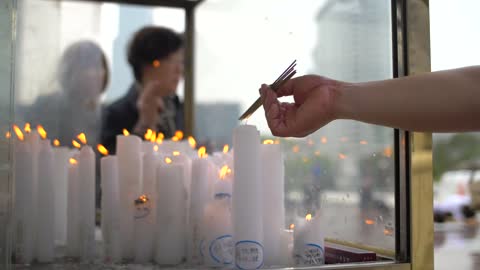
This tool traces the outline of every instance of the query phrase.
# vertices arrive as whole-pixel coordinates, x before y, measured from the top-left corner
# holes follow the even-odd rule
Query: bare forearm
[[[351,119],[369,123],[415,131],[438,132],[480,131],[480,66],[471,67],[425,74],[390,80],[342,85],[339,90],[337,100],[336,117],[340,119]]]

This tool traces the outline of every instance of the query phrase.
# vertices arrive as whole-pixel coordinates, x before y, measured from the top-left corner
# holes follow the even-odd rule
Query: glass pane
[[[197,10],[197,55],[196,98],[197,102],[196,133],[200,141],[209,141],[213,147],[219,148],[231,139],[232,129],[240,123],[234,121],[258,96],[258,89],[261,83],[271,83],[293,59],[297,60],[298,75],[316,73],[336,79],[355,82],[392,78],[391,31],[390,2],[373,0],[321,1],[271,1],[242,0],[238,1],[206,1]],[[302,223],[308,213],[319,215],[326,237],[333,242],[374,247],[393,257],[395,247],[393,130],[387,128],[350,121],[335,121],[305,139],[281,139],[285,158],[285,193],[286,225]],[[246,123],[258,126],[263,138],[272,138],[261,107]]]
[[[0,268],[4,269],[8,269],[9,265],[9,260],[11,235],[11,221],[12,193],[11,154],[10,156],[11,143],[9,135],[11,131],[9,127],[13,117],[12,112],[12,102],[13,98],[12,94],[13,84],[12,78],[14,53],[13,52],[14,45],[13,34],[14,24],[13,17],[14,13],[15,1],[6,0],[0,4],[0,117],[0,211]]]

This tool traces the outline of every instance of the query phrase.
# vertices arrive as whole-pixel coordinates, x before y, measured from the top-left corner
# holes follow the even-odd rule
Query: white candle
[[[26,141],[16,141],[15,144],[14,166],[15,185],[15,254],[17,262],[26,264],[31,263],[34,257],[35,237],[34,211],[36,204],[33,200],[33,158],[30,146]]]
[[[224,195],[231,196],[232,192],[232,188],[233,174],[232,170],[227,165],[222,166],[217,172],[215,179],[214,190],[214,196],[220,195]]]
[[[89,261],[93,260],[95,253],[95,155],[91,147],[85,144],[81,149],[78,155],[78,167],[80,198],[80,244],[81,257],[85,261]]]
[[[122,257],[121,248],[120,215],[119,194],[118,171],[117,156],[107,156],[101,158],[101,177],[102,199],[101,203],[102,213],[102,231],[104,246],[105,256],[106,262],[120,262]]]
[[[263,193],[263,208],[264,212],[263,219],[264,245],[264,258],[265,266],[269,266],[278,265],[281,259],[281,236],[285,226],[284,188],[284,166],[281,145],[275,144],[271,140],[267,140],[261,146],[262,173]]]
[[[163,164],[158,167],[157,174],[157,184],[158,198],[157,203],[156,248],[155,260],[158,264],[165,265],[173,265],[181,263],[185,255],[185,245],[186,241],[185,237],[186,213],[185,214],[187,196],[183,181],[184,177],[184,167],[180,164]]]
[[[215,267],[228,267],[232,265],[234,260],[233,229],[231,211],[231,201],[230,196],[223,193],[217,195],[215,199],[210,202],[207,206],[204,213],[204,221],[202,230],[205,234],[205,246],[203,250],[205,258],[205,265]]]
[[[78,177],[78,166],[77,155],[79,154],[74,154],[70,160],[70,164],[68,170],[68,184],[67,223],[67,255],[71,257],[79,257],[80,253],[79,244],[79,205],[79,199],[80,195]]]
[[[142,152],[145,154],[143,155],[147,154],[151,154],[155,151],[154,150],[155,143],[148,141],[142,141]]]
[[[243,125],[236,128],[233,133],[234,159],[234,165],[235,171],[234,176],[232,200],[235,249],[235,263],[237,268],[242,269],[255,269],[260,268],[263,264],[263,218],[261,173],[260,146],[260,136],[255,126],[249,125]]]
[[[33,216],[34,224],[38,223],[39,206],[38,187],[38,154],[41,140],[39,134],[34,130],[25,134],[25,141],[29,144],[32,155],[33,161],[33,176],[32,180],[33,198],[34,205],[33,210]],[[36,253],[36,248],[38,236],[38,231],[39,227],[35,226],[34,234],[35,248]]]
[[[135,224],[135,234],[134,238],[135,244],[135,262],[140,263],[150,262],[153,256],[154,242],[154,237],[151,236],[155,233],[156,215],[156,203],[157,199],[156,184],[156,170],[158,162],[156,154],[152,153],[145,154],[143,158],[143,170],[142,193],[145,195],[146,201],[141,199],[136,201]]]
[[[66,147],[57,147],[53,149],[55,169],[54,172],[54,179],[55,209],[55,241],[57,245],[65,246],[66,242],[67,220],[67,204],[68,182],[68,169],[69,159],[71,155],[70,150]]]
[[[293,230],[283,230],[281,234],[280,249],[280,253],[281,255],[279,261],[275,263],[277,263],[281,266],[285,267],[289,267],[293,266]]]
[[[138,196],[140,192],[140,182],[142,178],[141,140],[139,137],[132,135],[129,136],[117,135],[117,147],[116,151],[118,160],[120,190],[121,219],[121,227],[122,247],[123,257],[127,259],[132,259],[134,255],[133,234],[134,236],[134,201]]]
[[[188,250],[187,254],[189,263],[194,264],[201,264],[203,260],[200,250],[200,244],[202,239],[201,228],[205,207],[211,197],[210,196],[209,191],[210,177],[212,176],[211,172],[213,169],[213,165],[207,157],[199,152],[199,158],[193,160],[192,165],[192,175],[191,190],[193,191],[191,194],[189,217],[188,242]]]
[[[299,265],[323,265],[325,260],[324,247],[324,237],[320,223],[320,219],[317,217],[312,218],[310,214],[306,216],[306,221],[296,226],[294,232],[294,253],[295,263]]]
[[[53,176],[54,167],[53,152],[51,148],[49,140],[43,140],[40,144],[38,155],[38,202],[37,229],[38,227],[37,236],[37,248],[36,252],[38,262],[52,262],[54,258],[54,219],[55,195],[51,193],[54,189]]]

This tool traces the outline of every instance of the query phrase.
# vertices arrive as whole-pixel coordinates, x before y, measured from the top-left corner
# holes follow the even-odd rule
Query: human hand
[[[275,93],[268,85],[263,84],[260,89],[261,98],[265,111],[267,121],[273,135],[283,137],[303,137],[308,135],[335,119],[335,102],[338,96],[340,82],[316,75],[306,75],[289,80]],[[277,98],[284,96],[293,96],[295,103],[280,103]]]
[[[137,103],[137,107],[139,115],[138,121],[135,130],[142,132],[149,128],[154,129],[156,124],[158,121],[159,113],[164,110],[165,105],[162,98],[158,93],[157,88],[158,90],[159,83],[155,81],[152,81],[145,86],[140,93]]]

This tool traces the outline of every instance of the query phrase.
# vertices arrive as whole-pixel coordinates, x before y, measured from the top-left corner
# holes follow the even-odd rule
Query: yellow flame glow
[[[375,223],[375,221],[371,219],[365,219],[365,224],[370,225],[374,225]]]
[[[10,139],[11,137],[11,132],[9,131],[7,131],[5,135],[6,139]]]
[[[147,129],[147,130],[144,135],[145,140],[150,140],[151,136],[152,136],[153,130],[151,129]]]
[[[226,143],[223,147],[223,153],[226,153],[224,154],[228,153],[229,149],[229,145],[227,144]]]
[[[42,139],[46,139],[47,137],[47,133],[45,129],[44,129],[42,125],[37,125],[37,131]]]
[[[180,154],[180,152],[178,151],[173,151],[172,154],[174,156],[179,156]]]
[[[313,216],[309,213],[310,214],[307,214],[305,219],[308,221],[311,221],[312,217]]]
[[[156,60],[153,61],[152,64],[154,68],[156,68],[160,67],[160,61],[156,59]]]
[[[206,148],[207,147],[203,146],[199,148],[198,153],[198,157],[201,158],[205,158],[207,156],[206,153]]]
[[[365,145],[369,144],[368,143],[366,140],[362,140],[361,139],[360,144]]]
[[[341,153],[338,154],[340,155],[338,155],[341,160],[342,158],[342,160],[346,158],[346,155]]]
[[[30,123],[26,123],[24,127],[24,131],[28,134],[29,133],[31,133],[31,124]]]
[[[72,140],[72,145],[76,148],[81,148],[81,144],[76,141],[77,140]]]
[[[60,145],[60,141],[58,139],[54,139],[53,141],[53,145],[57,147],[61,146]]]
[[[390,147],[385,147],[385,149],[383,151],[383,155],[386,157],[391,157],[393,153],[392,148]]]
[[[97,147],[98,152],[105,156],[109,154],[109,153],[105,146],[101,144],[98,144]]]
[[[298,145],[294,145],[296,146],[293,146],[292,150],[294,153],[298,153],[300,149]]]
[[[177,136],[173,136],[171,139],[172,141],[177,142],[180,140]]]
[[[168,157],[165,158],[165,163],[168,164],[172,163],[172,160]]]
[[[123,131],[122,131],[124,136],[129,136],[130,134],[127,129],[123,129]]]
[[[280,140],[278,139],[276,139],[275,142],[275,144],[280,144]]]
[[[178,130],[175,132],[174,138],[175,137],[176,137],[180,140],[182,140],[184,136],[184,133],[182,131]]]
[[[85,133],[81,132],[83,133],[81,133],[78,135],[77,136],[78,140],[83,144],[87,144],[87,139]]]
[[[151,139],[150,137],[150,142],[155,143],[156,142],[157,134],[155,131],[152,133]]]
[[[146,203],[148,201],[148,197],[144,194],[145,195],[141,195],[138,199],[144,203]]]
[[[24,135],[20,128],[16,125],[13,125],[13,128],[14,132],[19,140],[22,141],[24,140]]]
[[[165,137],[163,133],[159,132],[157,135],[156,143],[159,144],[161,144],[163,142],[164,138]]]
[[[321,138],[321,143],[326,144],[328,141],[327,136],[326,138],[325,136]]]
[[[159,148],[158,145],[154,145],[153,150],[156,152],[158,152]]]
[[[227,176],[231,174],[231,169],[226,165],[224,165],[220,170],[219,175],[220,179],[224,180]]]
[[[291,223],[289,227],[291,231],[292,230],[295,228],[295,224],[292,223],[292,225]]]
[[[78,163],[76,159],[72,158],[70,158],[69,161],[70,164],[75,165]]]
[[[197,143],[196,142],[196,141],[193,136],[189,136],[188,138],[188,142],[191,148],[194,149],[195,149]]]
[[[268,140],[264,140],[263,143],[264,144],[274,144],[274,141],[270,139],[266,139]]]

